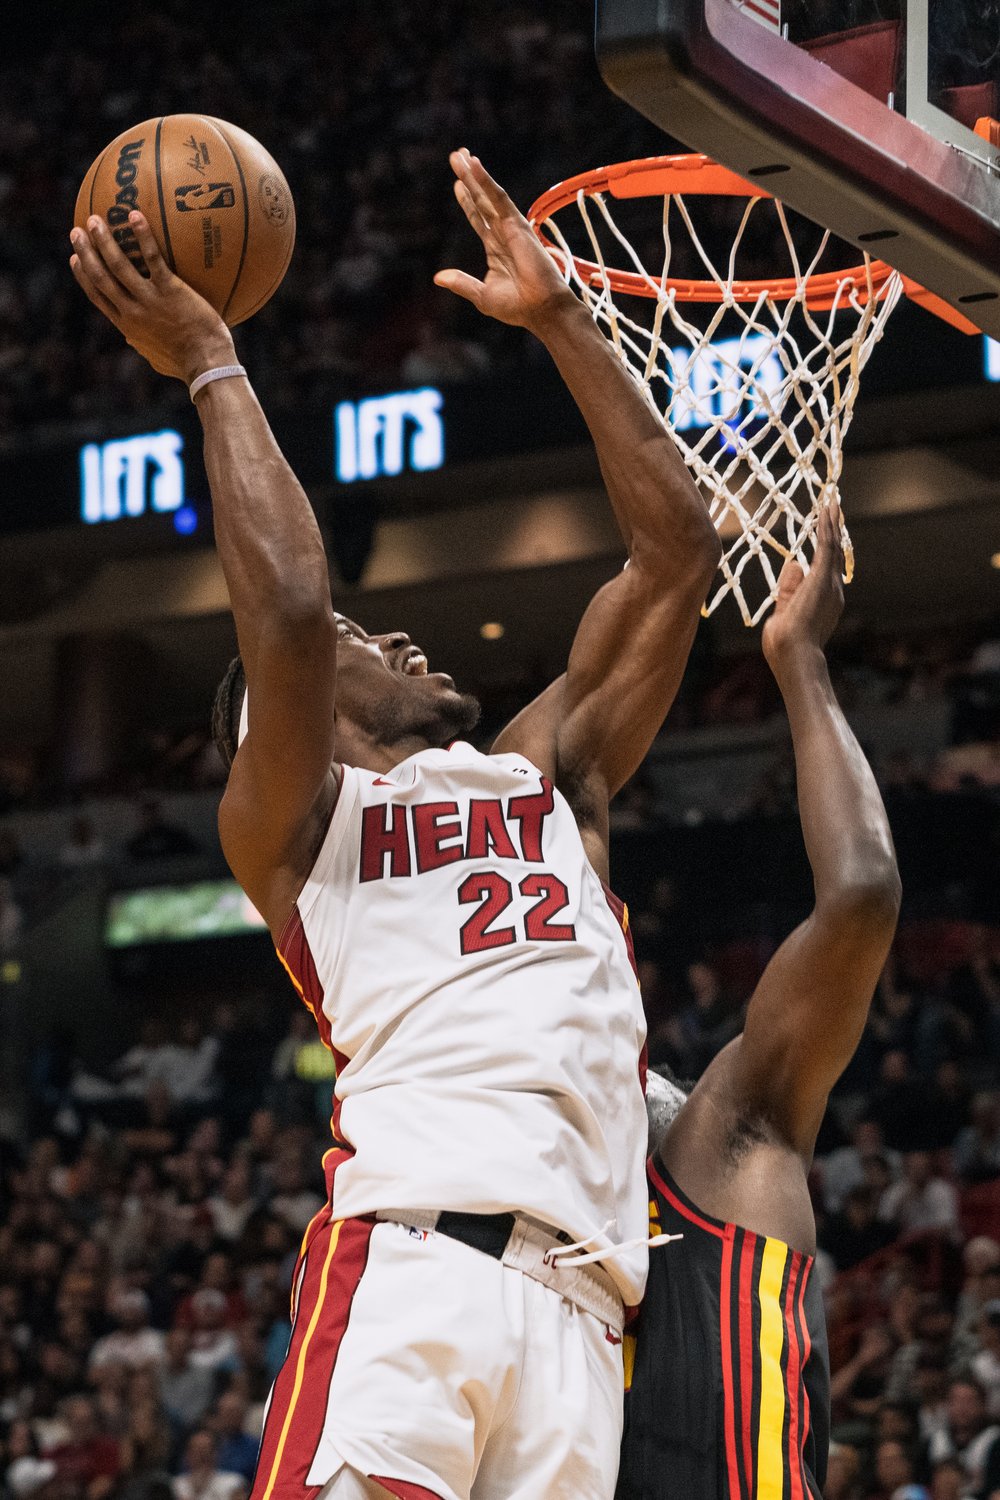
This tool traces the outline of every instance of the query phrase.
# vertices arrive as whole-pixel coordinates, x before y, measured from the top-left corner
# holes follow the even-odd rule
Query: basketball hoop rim
[[[575,272],[586,284],[600,288],[606,284],[615,292],[651,298],[672,294],[677,302],[719,304],[725,302],[756,303],[763,295],[781,303],[796,299],[804,288],[804,304],[812,311],[829,310],[843,299],[848,287],[861,305],[879,297],[897,274],[906,295],[943,320],[969,334],[982,331],[942,299],[879,259],[871,258],[842,270],[817,273],[804,278],[786,277],[734,281],[729,287],[710,279],[659,278],[607,267],[574,255]],[[562,249],[544,233],[544,224],[552,215],[585,197],[606,193],[616,199],[692,195],[775,200],[775,194],[750,182],[701,153],[684,153],[636,159],[583,172],[552,186],[531,204],[527,217],[544,248],[562,257]]]

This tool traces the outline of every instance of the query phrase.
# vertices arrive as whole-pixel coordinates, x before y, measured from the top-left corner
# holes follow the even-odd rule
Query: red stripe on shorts
[[[388,1492],[400,1500],[442,1500],[437,1493],[418,1485],[404,1481],[396,1480],[382,1476],[370,1475],[370,1479],[379,1484]]]
[[[788,1352],[786,1379],[786,1391],[789,1413],[787,1461],[790,1477],[790,1500],[804,1500],[806,1491],[803,1473],[802,1442],[800,1435],[800,1359],[801,1353],[794,1316],[795,1298],[795,1284],[802,1265],[802,1255],[793,1251],[791,1272],[789,1276],[784,1313],[787,1332]]]
[[[327,1409],[329,1388],[354,1297],[366,1265],[374,1220],[349,1219],[321,1224],[310,1240],[288,1353],[272,1389],[250,1500],[302,1500],[302,1496],[315,1496],[321,1487],[307,1485],[306,1479],[322,1435]]]
[[[742,1440],[746,1493],[751,1496],[755,1489],[753,1463],[752,1418],[754,1402],[753,1377],[754,1333],[752,1277],[758,1236],[749,1231],[745,1231],[740,1260],[738,1300],[738,1310],[740,1365],[740,1402],[742,1410]]]
[[[740,1493],[737,1454],[733,1367],[731,1316],[732,1308],[732,1283],[734,1226],[728,1226],[723,1237],[720,1301],[720,1330],[724,1403],[724,1436],[729,1495],[731,1500],[740,1500]]]

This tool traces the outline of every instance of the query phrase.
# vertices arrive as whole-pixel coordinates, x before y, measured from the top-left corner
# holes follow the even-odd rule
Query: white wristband
[[[189,388],[190,397],[193,403],[196,396],[202,388],[214,381],[231,377],[246,376],[246,369],[241,365],[235,364],[214,368],[202,373],[194,379]]]

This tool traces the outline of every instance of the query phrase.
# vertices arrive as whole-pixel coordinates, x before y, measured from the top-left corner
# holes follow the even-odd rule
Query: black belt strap
[[[497,1260],[501,1259],[509,1241],[515,1225],[515,1217],[512,1213],[483,1214],[443,1211],[438,1218],[435,1228],[437,1232],[455,1239]]]

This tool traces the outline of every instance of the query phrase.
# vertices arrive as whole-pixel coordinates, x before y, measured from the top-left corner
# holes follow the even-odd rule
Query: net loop
[[[862,371],[904,289],[903,277],[866,254],[859,265],[836,272],[818,270],[831,236],[824,232],[814,253],[801,254],[782,203],[701,156],[650,158],[582,175],[550,190],[529,211],[533,226],[679,448],[724,542],[720,573],[703,613],[709,614],[731,593],[747,626],[759,622],[776,597],[781,566],[793,557],[807,572],[815,549],[819,514],[839,496],[844,440],[851,423]],[[618,199],[662,196],[662,262],[651,272],[615,217],[611,204]],[[760,214],[771,212],[788,255],[789,274],[765,280],[740,279],[738,259]],[[746,196],[723,271],[715,264],[696,225],[697,210],[687,199]],[[696,279],[671,274],[680,242],[705,274]],[[567,237],[572,208],[576,208],[586,255],[574,254]],[[853,574],[853,550],[844,528],[846,580]],[[706,309],[701,327],[686,310],[695,304]]]

